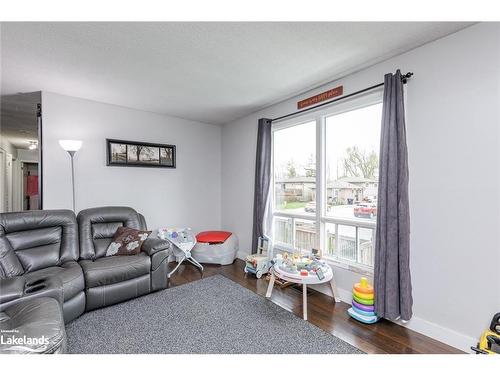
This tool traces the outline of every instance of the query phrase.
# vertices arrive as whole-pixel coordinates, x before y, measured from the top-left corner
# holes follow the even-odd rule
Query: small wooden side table
[[[307,321],[307,285],[329,283],[335,302],[340,302],[339,294],[337,288],[333,275],[333,271],[329,265],[327,271],[323,273],[325,277],[321,280],[316,275],[300,276],[300,274],[287,272],[281,269],[277,266],[273,266],[271,270],[270,269],[271,276],[266,295],[267,299],[271,297],[276,277],[278,277],[289,282],[301,284],[303,285],[303,319]]]

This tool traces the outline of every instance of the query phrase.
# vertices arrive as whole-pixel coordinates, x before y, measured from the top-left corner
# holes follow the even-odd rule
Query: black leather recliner
[[[46,354],[65,353],[67,347],[64,320],[61,307],[62,305],[62,288],[58,289],[50,289],[50,295],[40,296],[32,298],[21,298],[12,304],[0,306],[0,330],[1,334],[0,347],[0,354]]]
[[[170,249],[169,243],[161,239],[149,238],[143,243],[142,250],[138,255],[105,257],[105,253],[117,228],[123,226],[141,230],[146,230],[145,218],[130,207],[99,207],[80,211],[77,218],[79,231],[80,245],[80,265],[83,270],[85,281],[86,307],[87,311],[113,304],[143,295],[156,290],[165,289],[167,281],[167,266]]]
[[[143,244],[141,254],[130,256],[104,256],[117,228],[121,225],[141,230],[147,229],[144,217],[129,207],[101,207],[81,211],[77,219],[71,210],[58,210],[31,211],[0,214],[0,327],[3,340],[26,336],[48,338],[47,342],[21,345],[0,344],[0,353],[63,353],[66,349],[66,337],[64,325],[89,310],[109,305],[165,288],[167,283],[167,273],[170,244],[166,241],[156,238],[148,238]]]
[[[60,280],[62,289],[64,320],[68,322],[81,315],[85,309],[84,279],[82,270],[78,263],[79,255],[78,230],[75,215],[71,210],[47,210],[45,211],[32,211],[0,214],[0,279],[10,279],[11,297],[7,296],[5,291],[0,291],[0,299],[4,304],[12,302],[22,296],[26,298],[43,294],[54,281],[48,281],[55,277]],[[16,285],[18,291],[15,291],[12,285]],[[15,293],[21,296],[14,297]]]
[[[63,290],[62,279],[57,277],[44,278],[29,282],[24,275],[8,278],[0,278],[0,354],[59,353],[66,353],[66,334],[62,309],[63,303]]]

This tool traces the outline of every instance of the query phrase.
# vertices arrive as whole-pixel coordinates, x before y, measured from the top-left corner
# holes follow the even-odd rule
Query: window
[[[274,210],[276,214],[273,221],[274,235],[274,241],[277,246],[288,249],[294,249],[308,251],[317,246],[317,233],[316,224],[314,220],[316,208],[316,121],[311,121],[278,130],[273,133],[274,195]]]
[[[376,214],[376,201],[378,185],[378,154],[380,139],[382,104],[378,104],[326,117],[325,123],[326,161],[326,216],[349,218],[349,219],[360,218],[375,220]]]
[[[312,121],[284,129],[274,132],[273,143],[274,147],[273,151],[274,161],[274,196],[275,210],[286,213],[298,213],[314,215],[316,180],[316,123]]]
[[[325,111],[311,113],[301,119],[285,123],[273,124],[273,234],[275,246],[279,249],[309,251],[313,248],[320,247],[325,257],[344,265],[369,270],[373,268],[375,230],[377,218],[378,174],[380,133],[382,108],[380,92],[367,97],[332,107]]]

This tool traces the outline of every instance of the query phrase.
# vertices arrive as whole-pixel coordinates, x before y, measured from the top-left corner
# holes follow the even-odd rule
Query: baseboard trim
[[[466,352],[467,353],[472,353],[470,348],[477,340],[477,339],[455,331],[426,320],[417,316],[413,316],[411,320],[407,322],[395,321],[391,321],[406,328],[424,335],[449,345]],[[339,296],[342,301],[350,305],[352,300],[352,295],[351,291],[338,288]],[[330,291],[326,288],[313,288],[320,292],[331,296]]]
[[[427,336],[468,353],[472,353],[470,347],[476,343],[477,339],[463,334],[448,328],[447,328],[426,320],[417,316],[413,316],[411,320],[407,322],[395,321],[393,322],[395,323],[409,329]]]

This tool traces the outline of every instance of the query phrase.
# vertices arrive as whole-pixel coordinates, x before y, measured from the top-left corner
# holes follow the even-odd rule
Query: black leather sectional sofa
[[[105,257],[105,253],[117,228],[123,226],[146,231],[145,218],[130,207],[100,207],[82,210],[77,216],[70,210],[47,210],[0,214],[0,333],[3,341],[0,345],[0,353],[14,353],[33,352],[56,353],[65,352],[65,336],[64,325],[88,311],[117,303],[165,288],[167,284],[168,259],[171,252],[170,243],[156,238],[148,238],[143,244],[141,251],[138,255]],[[44,340],[28,344],[18,340],[23,337],[34,338],[43,336]]]

